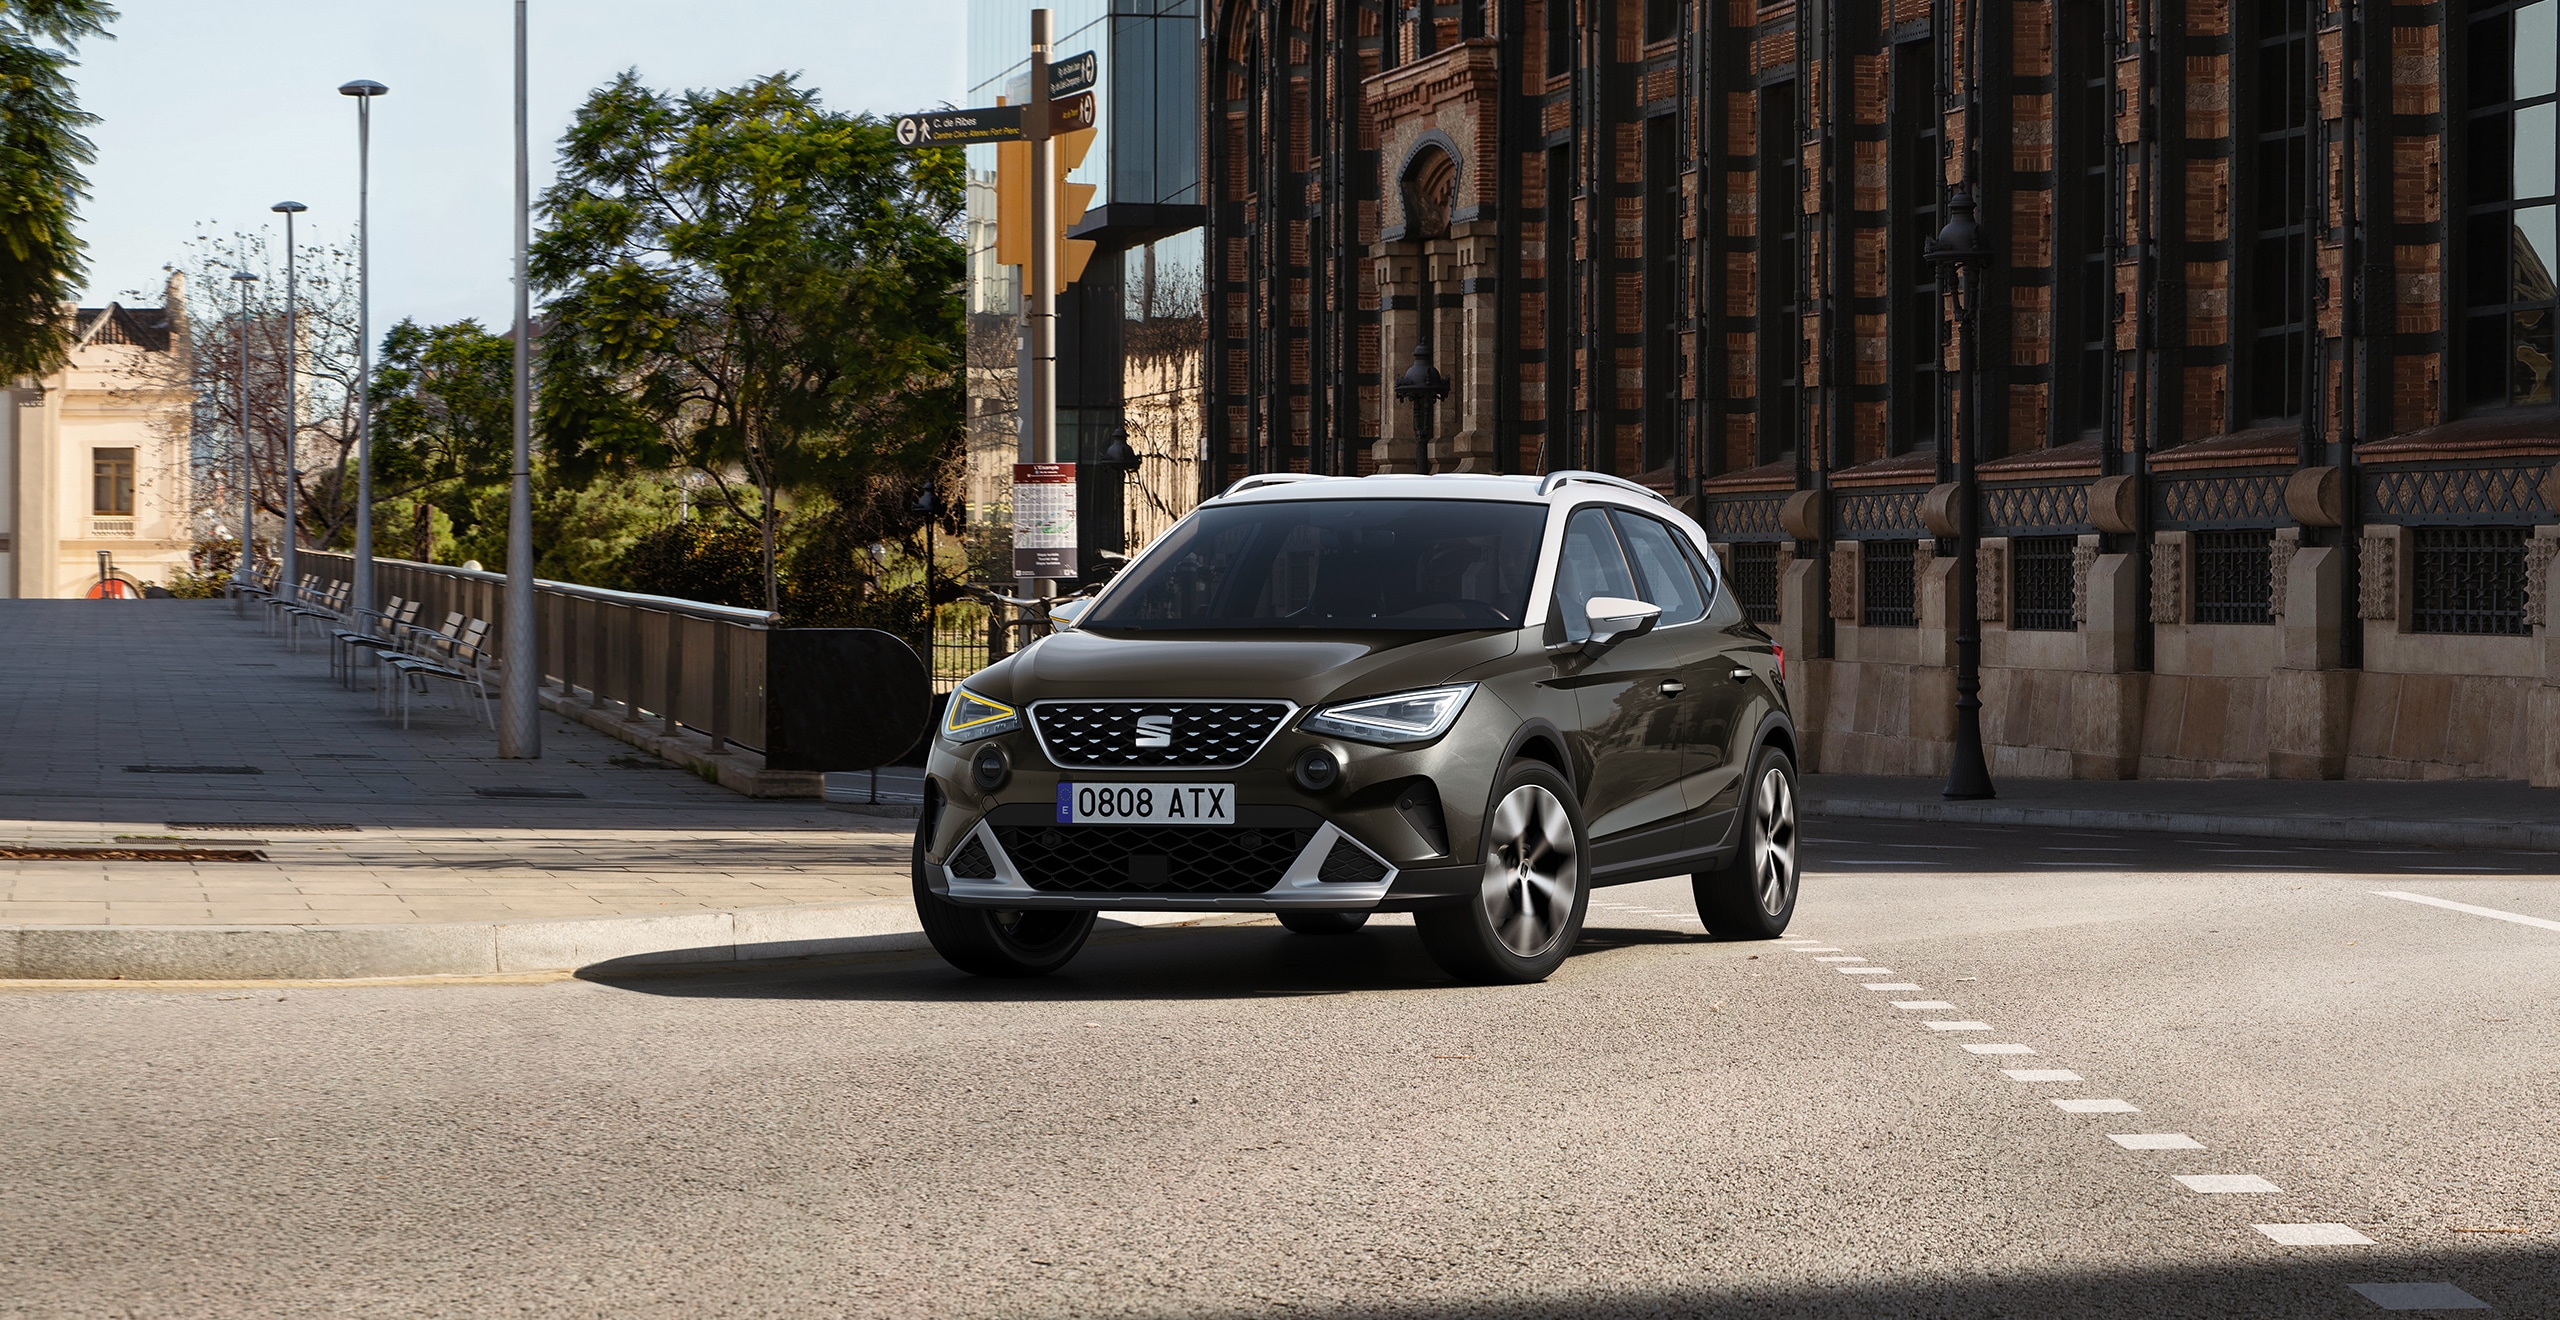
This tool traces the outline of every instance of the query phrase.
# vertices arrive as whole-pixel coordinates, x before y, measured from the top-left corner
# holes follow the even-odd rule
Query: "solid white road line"
[[[1917,991],[1923,989],[1919,984],[1903,982],[1869,982],[1864,984],[1867,989],[1874,991],[1900,992]]]
[[[2003,1072],[2011,1079],[2021,1082],[2077,1082],[2083,1080],[2082,1076],[2070,1070],[2052,1069],[2008,1069]]]
[[[1940,1000],[1916,1000],[1904,1001],[1893,1001],[1893,1006],[1907,1010],[1947,1010],[1955,1007],[1952,1003]]]
[[[2205,1194],[2264,1194],[2279,1193],[2281,1189],[2267,1180],[2256,1175],[2174,1175],[2177,1181],[2192,1191]]]
[[[2085,1114],[2108,1113],[2130,1113],[2139,1112],[2136,1107],[2120,1099],[2106,1098],[2050,1098],[2050,1103],[2065,1112]]]
[[[1930,1020],[1925,1025],[1933,1031],[1987,1031],[1991,1029],[1988,1023],[1977,1021]]]
[[[1961,1047],[1969,1053],[1988,1055],[2026,1055],[2036,1053],[2033,1049],[2023,1044],[1998,1044],[1966,1043]]]
[[[2147,1134],[2108,1134],[2111,1141],[2129,1150],[2199,1150],[2205,1147],[2184,1133],[2151,1133]]]
[[[2255,1224],[2252,1228],[2279,1244],[2298,1246],[2373,1245],[2374,1240],[2348,1225],[2336,1223],[2298,1223],[2294,1224]]]
[[[2488,1305],[2452,1284],[2440,1282],[2351,1283],[2350,1288],[2384,1310],[2421,1310],[2490,1309]]]
[[[2552,920],[2461,903],[2426,895],[2397,891],[2370,891],[2376,895],[2553,931],[2560,932],[2560,921]]]

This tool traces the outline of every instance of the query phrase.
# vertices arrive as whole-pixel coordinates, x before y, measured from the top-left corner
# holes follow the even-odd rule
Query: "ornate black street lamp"
[[[1978,601],[1979,524],[1976,452],[1978,410],[1974,375],[1972,322],[1978,298],[1972,281],[1992,257],[1974,220],[1975,204],[1968,188],[1959,187],[1948,200],[1949,221],[1927,247],[1925,256],[1940,268],[1940,286],[1950,290],[1957,334],[1956,388],[1961,402],[1950,434],[1955,454],[1958,566],[1956,714],[1951,764],[1943,796],[1950,799],[1985,799],[1997,796],[1985,762],[1980,723],[1981,641]]]
[[[1433,366],[1430,342],[1426,339],[1417,342],[1413,353],[1414,363],[1395,386],[1395,397],[1411,402],[1414,408],[1417,443],[1417,473],[1427,474],[1431,472],[1430,446],[1433,436],[1435,404],[1449,395],[1449,383]]]

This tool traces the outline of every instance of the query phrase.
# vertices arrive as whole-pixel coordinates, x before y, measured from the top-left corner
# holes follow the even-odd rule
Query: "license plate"
[[[1232,784],[1062,782],[1057,786],[1057,820],[1060,824],[1111,823],[1208,825],[1234,825],[1235,803]]]

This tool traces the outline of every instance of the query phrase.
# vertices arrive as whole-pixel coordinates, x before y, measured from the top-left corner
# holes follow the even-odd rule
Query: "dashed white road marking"
[[[2023,1044],[2008,1043],[2000,1044],[1966,1043],[1961,1047],[1969,1053],[1988,1055],[2027,1055],[2035,1053],[2032,1048]]]
[[[1893,1001],[1893,1006],[1907,1010],[1947,1010],[1955,1007],[1952,1003],[1940,1000],[1916,1000],[1904,1001]]]
[[[2007,1069],[2003,1073],[2013,1080],[2021,1082],[2078,1082],[2084,1080],[2081,1075],[2073,1071],[2060,1069]]]
[[[1864,984],[1867,989],[1874,991],[1900,992],[1917,991],[1923,988],[1918,983],[1896,982],[1869,982]]]
[[[2553,931],[2560,932],[2560,921],[2545,919],[2418,894],[2398,891],[2370,891],[2376,895]]]
[[[2242,1174],[2238,1175],[2175,1175],[2175,1180],[2192,1191],[2203,1194],[2267,1194],[2278,1193],[2282,1190],[2269,1181],[2257,1175]]]
[[[1885,975],[1892,975],[1892,969],[1868,966],[1843,966],[1832,968],[1838,973],[1848,975],[1866,975],[1870,974]]]
[[[2488,1305],[2452,1284],[2440,1282],[2351,1283],[2352,1289],[2384,1310],[2421,1310],[2490,1309]]]
[[[1933,1031],[1987,1031],[1991,1029],[1988,1023],[1977,1021],[1930,1020],[1925,1025]]]
[[[2050,1103],[2065,1112],[2084,1114],[2139,1112],[2136,1106],[2120,1099],[2106,1098],[2058,1098],[2050,1098]]]
[[[2204,1150],[2203,1144],[2182,1133],[2149,1133],[2145,1134],[2108,1134],[2110,1140],[2122,1147],[2132,1150]]]
[[[1862,963],[1867,961],[1864,957],[1849,955],[1830,955],[1813,959],[1818,963]]]
[[[2348,1225],[2337,1223],[2296,1223],[2292,1224],[2254,1224],[2254,1229],[2277,1243],[2292,1246],[2371,1245],[2375,1240]]]

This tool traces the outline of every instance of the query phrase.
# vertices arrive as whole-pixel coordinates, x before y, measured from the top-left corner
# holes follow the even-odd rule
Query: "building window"
[[[2554,81],[2560,73],[2560,0],[2473,3],[2468,24],[2468,115],[2464,163],[2468,192],[2462,254],[2465,352],[2461,354],[2463,404],[2472,408],[2549,404],[2554,400],[2555,310],[2555,174],[2560,172]]]
[[[2311,134],[2314,103],[2311,0],[2260,0],[2256,44],[2256,85],[2248,167],[2252,197],[2247,258],[2248,337],[2237,347],[2245,353],[2250,420],[2270,423],[2301,416],[2308,376],[2311,231]]]
[[[1646,0],[1645,40],[1648,44],[1666,40],[1676,34],[1679,7],[1676,0]]]
[[[101,517],[131,517],[134,513],[134,484],[135,450],[131,448],[93,448],[93,515]]]
[[[2009,624],[2013,630],[2075,631],[2075,557],[2078,538],[2071,536],[2013,538],[2008,545],[2013,589]]]
[[[1943,166],[1940,147],[1940,119],[1936,93],[1937,59],[1935,40],[1920,40],[1897,45],[1893,50],[1892,208],[1899,227],[1898,244],[1908,264],[1888,274],[1894,277],[1899,315],[1895,317],[1892,386],[1898,397],[1893,434],[1887,437],[1888,454],[1936,448],[1940,412],[1939,369],[1943,360],[1943,318],[1936,268],[1924,251],[1942,227]]]
[[[1545,16],[1546,72],[1551,77],[1568,73],[1572,66],[1573,7],[1576,0],[1545,0]]]
[[[2268,624],[2273,622],[2272,599],[2273,587],[2271,553],[2274,532],[2267,530],[2200,531],[2192,535],[2192,556],[2194,563],[2194,621],[2203,624]]]
[[[1799,387],[1802,344],[1799,295],[1801,202],[1800,145],[1796,114],[1796,84],[1792,80],[1763,88],[1760,92],[1757,279],[1759,374],[1756,406],[1757,462],[1765,463],[1792,460],[1798,443]]]
[[[2526,528],[2424,528],[2411,530],[2414,553],[2412,630],[2423,633],[2527,635]]]
[[[1730,574],[1731,588],[1747,619],[1756,623],[1778,623],[1779,547],[1776,543],[1744,543],[1733,546]]]
[[[2062,6],[2065,66],[2073,70],[2062,85],[2067,149],[2056,170],[2063,220],[2076,228],[2077,264],[2055,270],[2057,282],[2074,281],[2065,294],[2072,301],[2078,360],[2070,365],[2071,407],[2066,413],[2058,406],[2064,432],[2090,438],[2103,432],[2108,398],[2113,388],[2111,311],[2114,280],[2110,235],[2113,192],[2109,182],[2116,134],[2110,93],[2104,16],[2096,6]]]
[[[1867,627],[1916,627],[1916,540],[1865,541],[1859,554],[1861,581],[1861,623]]]

